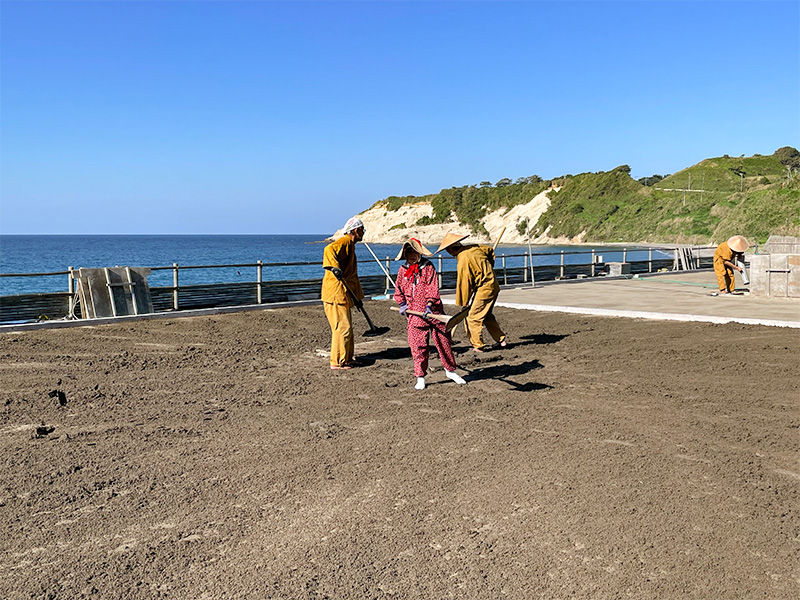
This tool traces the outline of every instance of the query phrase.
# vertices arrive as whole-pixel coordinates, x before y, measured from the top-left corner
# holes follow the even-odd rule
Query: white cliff
[[[364,223],[366,231],[365,238],[366,243],[401,243],[411,237],[417,238],[424,244],[437,247],[447,232],[470,233],[469,228],[457,222],[455,215],[451,214],[451,219],[448,223],[428,225],[415,225],[420,218],[433,216],[433,209],[429,202],[425,201],[413,204],[407,204],[394,211],[389,210],[383,206],[377,206],[357,215]],[[527,230],[532,230],[543,213],[547,211],[550,204],[548,193],[561,188],[553,188],[542,192],[533,198],[528,203],[488,213],[483,217],[482,222],[491,237],[471,235],[468,242],[493,243],[504,227],[506,228],[501,239],[503,244],[528,244]],[[530,238],[530,243],[543,244],[558,244],[581,243],[583,239],[583,233],[573,238],[552,238],[546,231],[535,237]],[[335,239],[343,234],[339,229],[330,238]]]

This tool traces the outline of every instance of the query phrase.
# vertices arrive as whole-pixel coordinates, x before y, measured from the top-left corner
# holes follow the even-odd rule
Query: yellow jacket
[[[357,260],[355,250],[355,243],[350,237],[345,235],[324,247],[323,267],[336,267],[342,271],[344,281],[349,289],[359,300],[364,297],[357,271]],[[321,298],[323,302],[352,306],[353,303],[342,284],[330,271],[326,269],[322,281]]]
[[[726,241],[720,244],[715,251],[713,258],[713,263],[723,265],[724,261],[734,262],[735,254]]]
[[[499,293],[499,284],[496,279],[493,268],[495,258],[494,251],[490,246],[478,245],[470,245],[464,247],[457,255],[457,276],[456,305],[466,306],[474,292],[480,289],[485,292],[495,295]]]

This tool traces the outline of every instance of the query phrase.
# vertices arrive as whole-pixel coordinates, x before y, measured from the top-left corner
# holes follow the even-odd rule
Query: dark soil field
[[[455,344],[465,387],[448,381],[434,356],[426,390],[416,391],[403,320],[385,301],[366,304],[373,321],[393,328],[381,338],[357,338],[357,353],[367,365],[348,371],[330,371],[326,351],[330,333],[320,306],[0,334],[0,599],[250,599],[494,598],[794,599],[800,595],[800,331],[779,328],[631,320],[497,309],[512,342],[509,348],[476,356],[460,329]],[[359,314],[353,315],[359,332],[367,327]]]

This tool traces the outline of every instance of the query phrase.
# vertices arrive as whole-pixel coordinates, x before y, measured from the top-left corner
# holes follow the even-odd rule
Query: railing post
[[[179,270],[178,263],[173,263],[173,309],[177,311],[179,308],[179,297],[178,293],[179,285]]]
[[[563,280],[565,274],[564,263],[565,258],[564,256],[564,252],[562,249],[560,252],[560,276]]]
[[[524,257],[523,278],[523,283],[526,283],[528,280],[528,254],[525,254]]]
[[[623,254],[622,261],[623,263],[627,262],[627,248],[624,248],[623,250]]]
[[[260,304],[262,303],[262,285],[263,281],[262,277],[263,273],[263,269],[262,260],[259,259],[257,262],[257,303]]]
[[[440,288],[442,287],[443,283],[443,274],[442,276],[443,261],[442,256],[438,256],[438,284]]]
[[[504,285],[507,285],[507,281],[506,262],[506,257],[504,253],[501,255],[502,261],[503,277]]]
[[[73,266],[68,266],[68,291],[69,295],[68,304],[68,311],[67,318],[72,317],[75,306],[75,282],[73,270]]]
[[[595,278],[595,271],[596,257],[595,250],[596,249],[592,248],[591,253],[591,276]]]
[[[674,254],[673,271],[677,271],[679,268],[679,255],[678,257],[679,252],[678,248],[674,248]]]
[[[531,286],[535,288],[535,274],[532,253],[530,256],[530,270]]]
[[[648,250],[648,273],[652,272],[652,248],[651,246]]]
[[[386,274],[385,280],[385,293],[388,294],[388,290],[391,289],[391,281],[390,277]],[[390,261],[390,257],[387,256],[385,259],[386,261],[386,273],[391,273],[390,269],[391,267]]]

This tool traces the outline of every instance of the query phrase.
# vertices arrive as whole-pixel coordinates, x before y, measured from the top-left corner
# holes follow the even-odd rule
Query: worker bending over
[[[717,278],[719,290],[718,294],[726,294],[731,293],[735,290],[734,269],[742,273],[742,268],[736,264],[737,260],[744,260],[744,253],[749,246],[748,242],[742,235],[735,235],[719,245],[716,250],[713,256],[713,266]]]
[[[471,344],[476,352],[483,352],[491,347],[483,344],[482,331],[484,325],[498,347],[505,347],[507,343],[505,334],[501,329],[493,313],[493,308],[499,294],[499,285],[493,270],[495,257],[493,248],[485,245],[462,245],[461,241],[469,235],[447,233],[436,253],[446,250],[451,256],[457,257],[457,277],[456,304],[460,306],[471,306],[465,323]],[[469,300],[473,298],[471,305]]]

